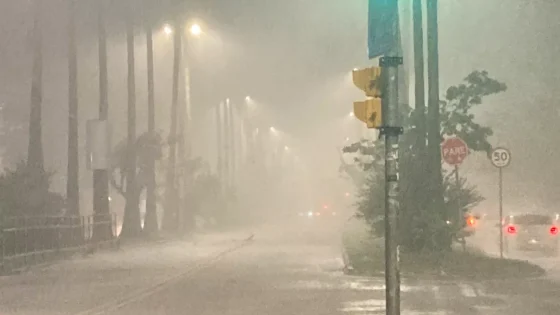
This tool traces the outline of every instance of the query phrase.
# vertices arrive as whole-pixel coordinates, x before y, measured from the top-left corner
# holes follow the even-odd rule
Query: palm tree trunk
[[[42,0],[34,0],[34,7],[33,40],[33,63],[31,89],[31,100],[29,124],[29,134],[28,157],[27,163],[30,168],[40,172],[44,172],[44,161],[42,141],[42,75],[43,71],[42,48],[42,38],[41,15],[42,8],[41,4]]]
[[[68,151],[67,174],[67,205],[69,212],[73,215],[78,216],[80,212],[79,183],[78,127],[78,103],[77,70],[77,59],[75,29],[75,0],[68,0],[68,71],[69,75],[68,88],[68,105],[69,109],[68,118]]]
[[[135,75],[134,36],[134,28],[133,15],[129,12],[126,20],[127,38],[127,51],[128,73],[127,83],[128,89],[128,97],[127,148],[126,152],[127,156],[126,171],[126,202],[122,233],[123,237],[136,237],[140,235],[141,231],[141,224],[139,208],[139,189],[136,178],[137,171],[136,160],[136,109],[135,86]]]
[[[148,131],[151,136],[155,136],[155,103],[154,80],[153,40],[152,26],[150,18],[146,17],[146,33],[147,51],[148,103]],[[144,232],[148,235],[152,235],[158,231],[157,205],[156,198],[156,182],[155,161],[155,157],[149,160],[148,180],[146,194],[146,213],[144,221]]]

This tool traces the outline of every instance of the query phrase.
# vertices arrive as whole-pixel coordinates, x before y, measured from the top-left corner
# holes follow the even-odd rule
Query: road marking
[[[135,302],[139,301],[158,292],[159,292],[195,273],[206,268],[219,261],[229,254],[243,248],[252,242],[245,240],[240,244],[218,253],[212,257],[202,259],[190,268],[176,275],[168,277],[168,278],[152,286],[146,288],[142,288],[135,291],[122,298],[102,304],[87,310],[76,313],[75,315],[100,315],[115,311]]]

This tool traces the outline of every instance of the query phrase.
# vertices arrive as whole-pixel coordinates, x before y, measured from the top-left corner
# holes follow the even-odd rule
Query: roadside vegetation
[[[482,278],[526,275],[531,276],[543,274],[542,269],[527,262],[489,257],[480,252],[460,249],[466,224],[464,217],[484,199],[464,175],[456,183],[454,171],[442,166],[433,171],[433,165],[440,165],[438,153],[426,146],[428,136],[425,132],[430,121],[426,121],[427,113],[420,113],[411,106],[402,106],[403,125],[405,130],[400,143],[400,190],[399,231],[401,267],[403,274],[443,275],[470,278]],[[367,234],[346,233],[344,237],[345,258],[356,274],[375,274],[384,271],[383,245],[385,197],[384,146],[383,139],[373,140],[363,139],[344,148],[342,154],[353,158],[353,163],[347,163],[348,159],[342,159],[341,171],[353,180],[358,191],[359,199],[356,205],[356,216],[367,225]],[[506,85],[490,77],[486,71],[474,71],[465,78],[463,83],[449,88],[440,104],[440,142],[447,137],[458,136],[466,142],[472,154],[489,154],[493,148],[488,139],[494,133],[490,127],[481,125],[475,119],[475,108],[481,104],[485,98],[506,91]]]

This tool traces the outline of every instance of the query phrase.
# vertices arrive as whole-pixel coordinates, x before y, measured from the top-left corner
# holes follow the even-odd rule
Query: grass
[[[450,277],[475,280],[490,279],[500,279],[541,276],[545,274],[544,269],[527,261],[490,257],[479,251],[473,250],[455,250],[443,255],[436,255],[432,253],[414,253],[400,252],[401,273],[404,277],[408,276],[423,277]],[[385,265],[384,260],[384,244],[382,239],[372,239],[366,231],[360,232],[354,230],[343,234],[343,245],[353,274],[373,276],[383,274]]]

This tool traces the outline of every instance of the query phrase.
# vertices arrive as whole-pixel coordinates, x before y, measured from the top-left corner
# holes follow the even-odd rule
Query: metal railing
[[[8,272],[32,265],[40,264],[54,259],[61,258],[78,251],[92,249],[105,244],[114,245],[116,239],[116,214],[102,216],[19,216],[2,218],[2,225],[0,230],[1,246],[1,252],[0,263],[4,272]]]

